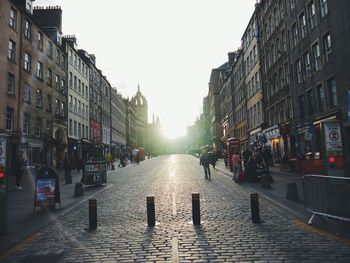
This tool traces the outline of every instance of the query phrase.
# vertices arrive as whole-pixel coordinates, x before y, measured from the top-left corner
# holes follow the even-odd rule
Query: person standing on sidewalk
[[[72,163],[69,157],[66,155],[64,160],[63,161],[63,166],[65,170],[65,180],[66,184],[68,184],[72,182],[71,171],[72,167]]]
[[[18,190],[22,190],[22,187],[20,186],[20,182],[24,172],[25,163],[21,152],[19,152],[19,154],[14,161],[13,166],[14,171],[16,178],[16,184],[15,189]]]
[[[205,151],[204,150],[200,156],[200,165],[202,165],[204,169],[205,176],[207,179],[209,175],[209,179],[211,177],[210,168],[211,159],[209,153]]]
[[[233,169],[233,177],[232,179],[236,182],[240,181],[239,180],[239,178],[241,162],[240,153],[239,155],[238,150],[235,150],[232,156],[231,161]]]

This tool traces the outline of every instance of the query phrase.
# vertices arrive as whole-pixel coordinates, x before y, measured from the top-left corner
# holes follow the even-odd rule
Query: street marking
[[[173,237],[172,240],[172,261],[170,262],[175,263],[179,263],[178,245],[178,239],[177,237]]]
[[[26,239],[21,242],[17,245],[13,247],[1,255],[0,256],[0,262],[11,256],[16,253],[20,251],[26,246],[28,245],[36,239],[40,237],[42,234],[43,233],[35,232],[34,232]]]
[[[323,231],[303,222],[302,220],[298,219],[293,219],[293,223],[297,225],[306,231],[308,231],[330,239],[338,241],[349,246],[350,246],[350,240],[338,236],[334,234]]]
[[[174,192],[172,195],[172,199],[173,213],[174,217],[177,213],[176,204],[176,197]]]

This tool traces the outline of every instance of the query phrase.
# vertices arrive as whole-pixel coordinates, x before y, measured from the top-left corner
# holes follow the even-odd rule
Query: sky
[[[131,97],[136,94],[138,85],[141,91],[148,101],[149,114],[149,122],[152,122],[152,116],[159,116],[164,133],[169,139],[185,135],[188,126],[193,125],[196,119],[202,112],[203,99],[208,93],[208,86],[211,70],[218,67],[226,62],[228,52],[234,51],[240,47],[242,36],[252,14],[256,0],[77,0],[35,0],[34,6],[61,6],[63,13],[63,35],[76,35],[79,49],[84,49],[91,54],[96,54],[96,64],[112,85],[125,97]]]

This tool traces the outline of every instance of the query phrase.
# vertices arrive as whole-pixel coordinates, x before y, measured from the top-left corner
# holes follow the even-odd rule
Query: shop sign
[[[280,131],[278,127],[278,125],[276,125],[272,127],[263,131],[263,133],[265,136],[266,140],[270,140],[272,139],[280,136]]]
[[[340,124],[337,122],[324,122],[324,134],[325,138],[326,150],[327,152],[332,151],[342,151],[342,146],[341,131]]]

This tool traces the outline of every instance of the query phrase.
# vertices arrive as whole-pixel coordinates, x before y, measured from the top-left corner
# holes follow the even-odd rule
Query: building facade
[[[68,156],[72,159],[85,159],[83,144],[89,141],[90,135],[89,105],[89,68],[79,53],[78,53],[76,40],[75,36],[65,36],[63,39],[64,48],[68,58]]]
[[[350,68],[350,21],[347,16],[350,10],[350,1],[320,1],[313,0],[309,1],[294,1],[286,2],[286,27],[290,33],[289,48],[292,82],[291,82],[295,107],[295,130],[297,151],[302,154],[310,152],[322,152],[323,143],[321,122],[329,120],[336,120],[341,124],[343,145],[346,161],[349,166],[350,140],[350,135],[348,111],[348,98],[350,79],[346,70]]]
[[[261,145],[261,140],[264,120],[263,105],[263,95],[261,81],[259,52],[258,39],[259,33],[257,16],[257,12],[254,12],[242,37],[242,44],[243,58],[245,66],[245,78],[246,96],[247,118],[247,134],[250,148],[255,149]]]
[[[102,141],[104,149],[103,148],[103,153],[106,154],[110,153],[111,143],[111,90],[111,86],[106,77],[101,74],[102,75],[101,80],[101,115],[102,137]]]
[[[270,148],[275,162],[280,162],[283,155],[295,152],[295,136],[291,133],[293,122],[293,110],[292,95],[290,81],[290,67],[288,53],[288,30],[285,25],[286,21],[286,2],[282,0],[274,0],[270,1],[262,0],[257,8],[258,16],[258,25],[260,30],[259,37],[259,43],[261,68],[263,88],[264,115],[266,126],[263,132],[265,146]]]
[[[114,157],[120,157],[121,155],[126,153],[126,106],[125,101],[122,96],[122,95],[117,92],[117,89],[112,88],[111,95],[111,120],[112,124],[111,129],[112,136],[111,137],[111,152]]]
[[[237,56],[235,61],[233,65],[233,105],[234,127],[234,137],[240,140],[240,145],[242,151],[248,146],[247,127],[246,99],[245,81],[244,74],[244,55],[241,48],[237,52]]]

